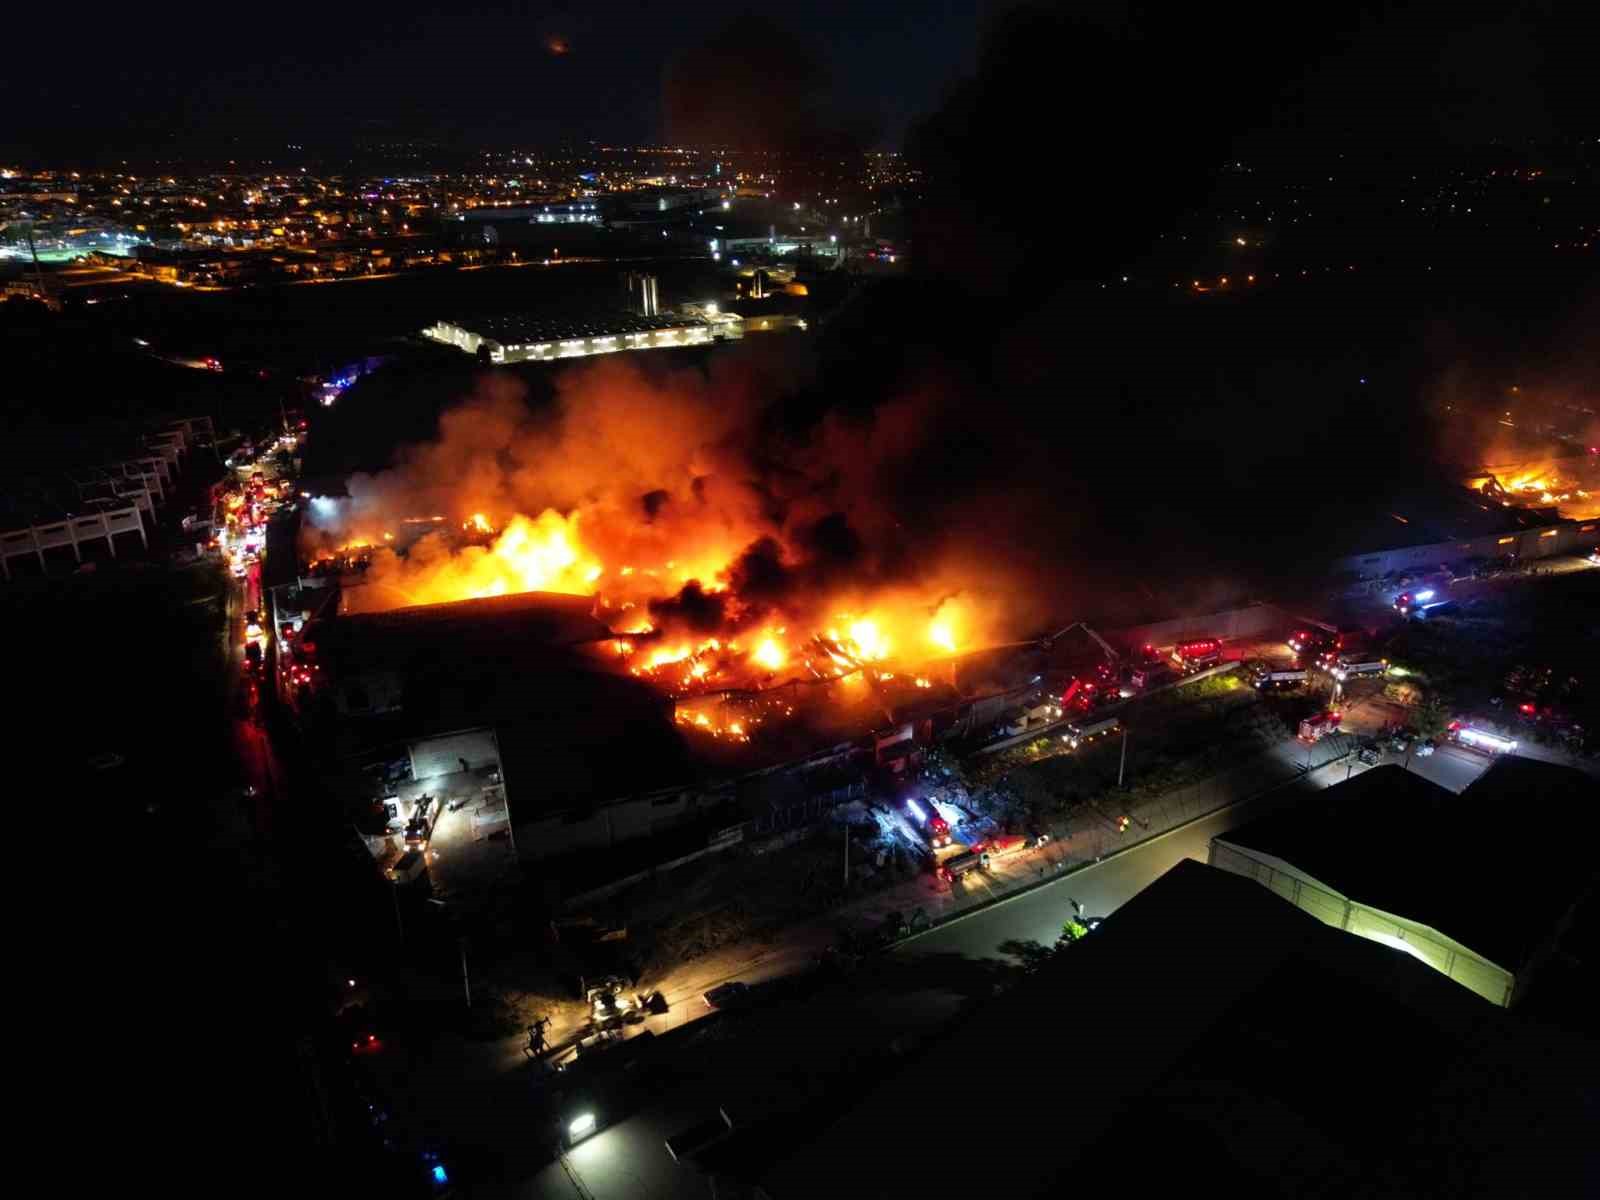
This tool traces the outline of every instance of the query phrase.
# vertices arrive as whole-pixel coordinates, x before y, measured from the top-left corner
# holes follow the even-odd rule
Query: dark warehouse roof
[[[1380,766],[1321,792],[1291,809],[1254,820],[1219,837],[1219,841],[1276,857],[1352,899],[1430,926],[1515,974],[1548,937],[1595,876],[1594,840],[1596,825],[1594,781],[1574,769],[1510,755],[1499,760],[1459,796],[1395,765]]]
[[[769,1200],[826,1195],[929,1195],[968,1186],[1006,1197],[1079,1195],[1106,1187],[1146,1194],[1201,1189],[1243,1195],[1478,1195],[1581,1192],[1596,1155],[1588,1125],[1597,1051],[1588,1043],[1519,1021],[1404,954],[1326,926],[1247,880],[1186,859],[1109,918],[1099,932],[995,1000],[984,1002],[947,1038],[930,1046],[883,1084],[848,1102],[814,1140],[793,1129],[778,1166],[759,1174]],[[987,1116],[972,1121],[968,1095],[986,1096]]]

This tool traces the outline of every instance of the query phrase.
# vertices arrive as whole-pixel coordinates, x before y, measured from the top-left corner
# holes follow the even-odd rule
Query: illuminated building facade
[[[469,321],[442,320],[423,330],[424,336],[495,363],[553,360],[625,351],[670,348],[710,343],[713,338],[712,326],[702,318],[670,314],[650,316],[621,313],[582,319],[505,315]]]

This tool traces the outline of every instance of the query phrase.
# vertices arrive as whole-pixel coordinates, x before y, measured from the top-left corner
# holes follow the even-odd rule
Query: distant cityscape
[[[99,300],[116,296],[115,285],[142,280],[195,289],[369,277],[444,266],[510,265],[587,252],[718,253],[779,247],[777,255],[803,246],[836,256],[839,247],[874,249],[873,223],[886,232],[917,176],[896,154],[868,154],[852,162],[786,165],[765,155],[598,149],[584,158],[508,153],[472,172],[317,176],[306,170],[179,174],[49,172],[7,168],[0,178],[0,258],[13,264],[8,291],[55,301],[68,296]],[[549,245],[548,226],[581,226],[614,235],[612,244]]]

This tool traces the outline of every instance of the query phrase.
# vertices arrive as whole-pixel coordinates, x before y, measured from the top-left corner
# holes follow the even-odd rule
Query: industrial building
[[[302,625],[292,644],[293,661],[315,681],[292,701],[308,728],[319,729],[348,776],[349,796],[360,800],[372,769],[402,761],[452,764],[454,753],[433,747],[441,739],[490,736],[519,857],[532,861],[651,839],[665,848],[705,845],[709,834],[738,826],[740,836],[777,833],[814,818],[838,789],[841,769],[904,772],[936,740],[989,726],[1033,686],[1039,664],[981,655],[950,665],[941,677],[918,682],[907,676],[867,689],[857,680],[798,682],[760,692],[715,693],[679,700],[628,672],[611,647],[612,632],[595,619],[589,597],[527,593],[374,612],[350,612],[296,575],[273,575],[274,627]],[[756,739],[719,738],[687,728],[703,713],[714,728],[732,717],[760,722],[760,710],[773,713]],[[337,581],[345,593],[369,585],[358,575]],[[300,605],[295,613],[276,611],[281,602]],[[486,752],[461,755],[476,767]]]
[[[422,331],[426,337],[497,364],[564,359],[624,351],[669,348],[706,344],[713,340],[713,327],[703,319],[688,315],[650,315],[620,312],[585,318],[536,316],[528,314],[505,314],[466,320],[442,320]]]
[[[1592,1087],[1599,1070],[1593,1045],[1488,1005],[1407,956],[1327,927],[1234,875],[1186,859],[1106,919],[1103,927],[996,998],[970,1001],[952,1028],[918,1047],[887,1046],[878,1085],[864,1090],[854,1081],[741,1129],[696,1161],[701,1171],[727,1181],[751,1181],[763,1200],[797,1200],[846,1190],[862,1196],[927,1195],[946,1190],[963,1164],[988,1195],[1027,1197],[1125,1190],[1132,1180],[1143,1193],[1209,1192],[1250,1196],[1579,1194],[1593,1177]],[[988,1095],[1008,1097],[997,1138],[962,1159],[927,1141],[931,1099],[956,1097],[970,1080]]]
[[[1496,1005],[1510,1006],[1525,992],[1530,978],[1556,945],[1576,905],[1598,879],[1592,847],[1600,822],[1594,811],[1593,780],[1574,769],[1509,755],[1500,759],[1459,796],[1395,765],[1377,767],[1305,800],[1293,809],[1263,817],[1211,840],[1210,864],[1253,880],[1328,925],[1398,948]],[[1511,845],[1496,840],[1521,824],[1562,829],[1560,836]]]
[[[1338,523],[1321,528],[1320,535],[1329,545],[1330,566],[1353,577],[1372,578],[1472,559],[1518,558],[1524,560],[1580,552],[1595,542],[1600,525],[1596,520],[1566,520],[1553,509],[1504,508],[1461,486],[1418,487],[1396,491],[1378,503],[1343,503]]]
[[[212,445],[216,435],[210,417],[174,419],[105,455],[97,462],[84,463],[64,473],[65,481],[76,491],[69,512],[45,515],[32,507],[30,501],[0,504],[10,518],[11,528],[0,530],[0,575],[9,580],[14,559],[36,559],[41,572],[50,572],[52,558],[65,564],[65,556],[53,552],[70,550],[74,564],[82,564],[84,546],[103,542],[110,555],[116,558],[118,534],[137,534],[142,547],[149,548],[145,520],[155,525],[158,507],[164,504],[185,458],[197,444]]]
[[[559,224],[598,225],[602,219],[594,201],[514,206],[483,206],[459,213],[455,219],[460,231],[468,240],[491,244],[499,242],[504,234],[518,227]]]
[[[624,196],[614,205],[627,213],[665,213],[702,206],[720,205],[729,195],[729,189],[722,187],[679,187],[670,185],[643,189]]]
[[[836,258],[842,253],[837,234],[780,233],[774,228],[765,235],[722,237],[709,239],[709,248],[712,253],[733,256],[756,254],[779,256],[794,254],[804,254],[822,258]]]
[[[671,701],[639,679],[602,668],[601,657],[585,650],[611,635],[590,615],[591,602],[581,597],[528,593],[371,613],[311,616],[294,644],[295,660],[316,676],[309,695],[297,702],[305,723],[343,765],[341,787],[354,806],[392,796],[400,802],[435,776],[457,774],[481,791],[477,778],[495,775],[496,800],[508,808],[518,854],[527,859],[545,858],[588,846],[604,846],[697,821],[726,796],[702,797],[693,763],[673,724]],[[381,797],[373,790],[374,772],[390,780]],[[449,790],[442,781],[431,794]]]

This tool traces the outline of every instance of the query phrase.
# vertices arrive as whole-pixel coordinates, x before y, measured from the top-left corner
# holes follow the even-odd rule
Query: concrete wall
[[[1385,912],[1338,893],[1280,859],[1215,838],[1211,840],[1208,860],[1211,865],[1252,879],[1322,922],[1406,952],[1502,1008],[1511,1004],[1515,980],[1512,972],[1480,957],[1436,929],[1402,916]]]
[[[115,536],[120,533],[137,533],[143,545],[148,546],[139,506],[129,503],[126,507],[71,517],[61,521],[0,533],[0,572],[9,580],[11,559],[24,556],[36,556],[42,570],[49,570],[44,551],[62,548],[70,548],[76,561],[82,563],[81,547],[84,543],[104,540],[112,556],[116,556]]]
[[[546,814],[529,819],[515,818],[519,797],[527,797],[537,781],[507,780],[511,790],[516,842],[519,854],[523,859],[542,859],[584,849],[606,848],[625,841],[649,836],[693,822],[724,802],[726,797],[718,793],[700,794],[688,789],[675,789],[601,805],[588,809]],[[537,800],[522,800],[524,810]]]
[[[418,740],[408,746],[412,767],[413,778],[417,780],[460,772],[460,760],[464,758],[473,770],[497,764],[499,760],[498,747],[494,732],[486,727],[474,730]]]
[[[1269,632],[1293,621],[1290,616],[1274,606],[1262,604],[1191,617],[1184,617],[1107,632],[1108,639],[1134,648],[1145,644],[1167,645],[1185,636],[1240,637],[1253,636]]]

